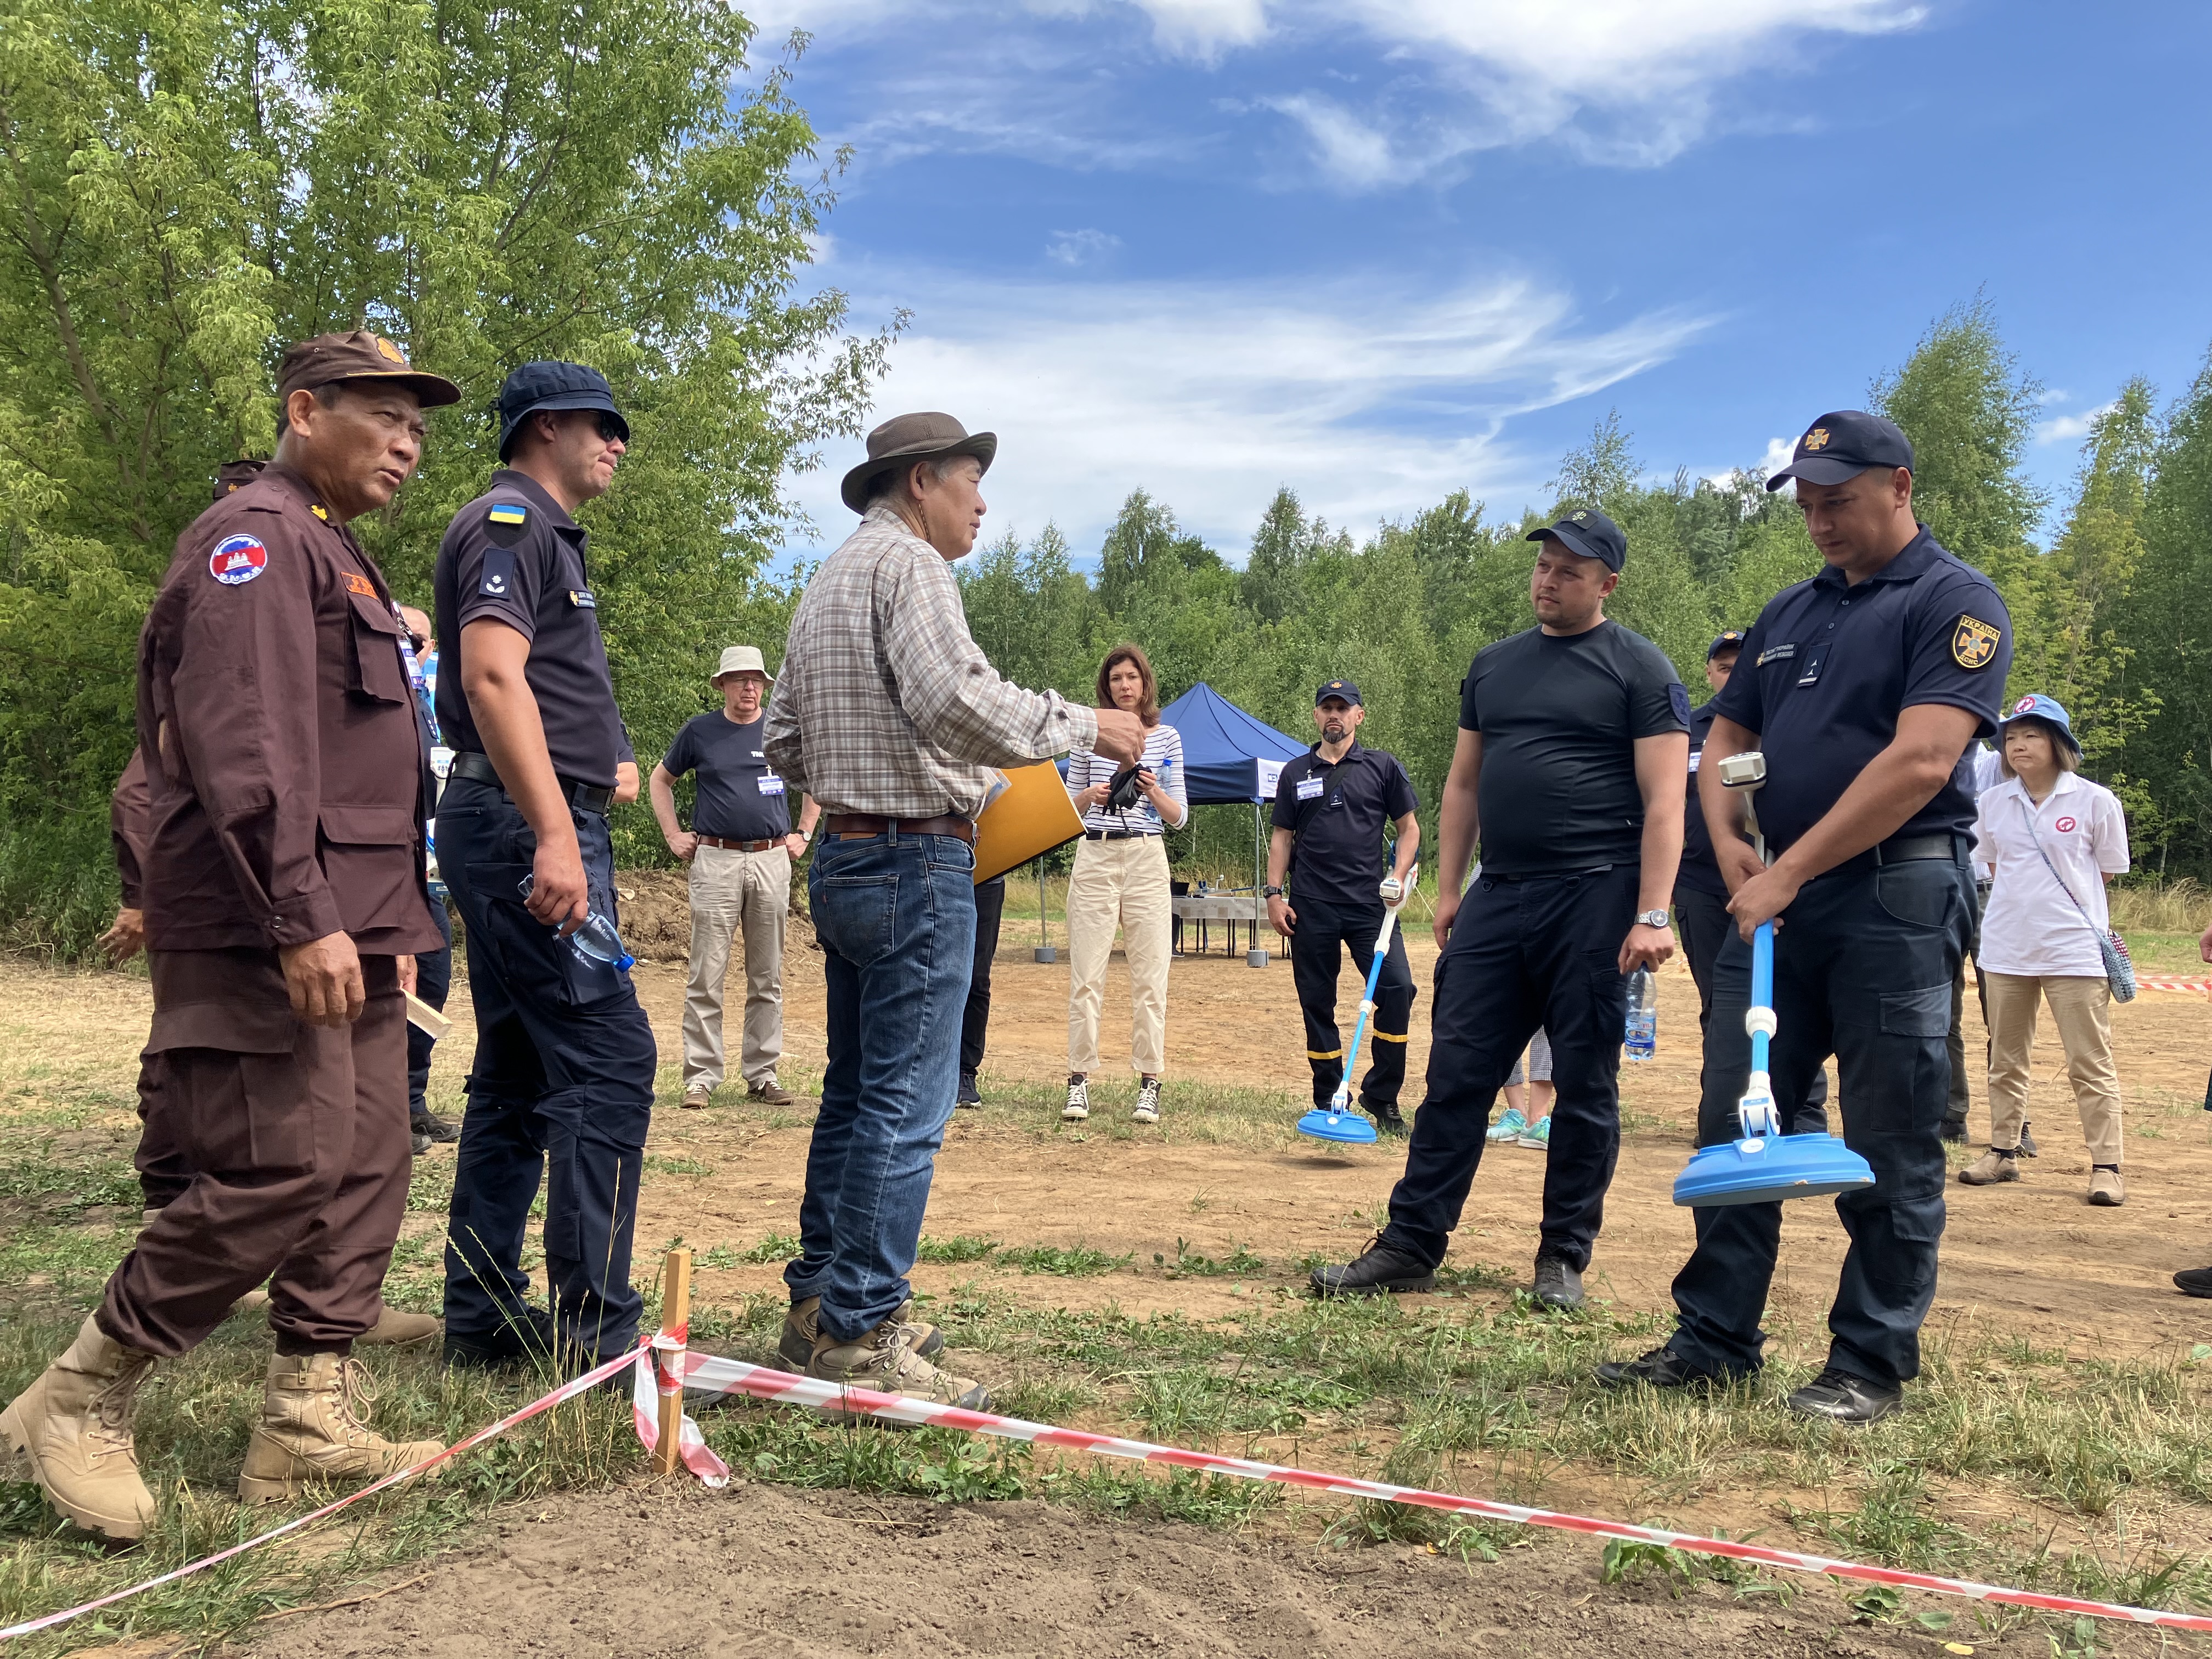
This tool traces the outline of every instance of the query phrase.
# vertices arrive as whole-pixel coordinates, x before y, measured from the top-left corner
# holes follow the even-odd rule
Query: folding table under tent
[[[1255,945],[1246,955],[1249,965],[1264,966],[1267,954],[1256,945],[1258,926],[1266,913],[1257,890],[1265,879],[1267,836],[1260,807],[1273,801],[1283,764],[1307,752],[1308,747],[1252,716],[1201,682],[1162,709],[1162,719],[1177,730],[1182,742],[1186,795],[1190,805],[1250,804],[1255,817],[1254,924]]]

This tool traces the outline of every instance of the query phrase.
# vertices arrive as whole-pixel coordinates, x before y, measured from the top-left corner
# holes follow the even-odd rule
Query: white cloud
[[[1773,437],[1769,440],[1760,465],[1765,475],[1770,477],[1790,464],[1795,453],[1796,439],[1788,437]]]
[[[1085,228],[1070,231],[1054,231],[1045,250],[1047,258],[1072,268],[1097,262],[1121,245],[1120,237],[1093,228]]]
[[[2097,421],[2114,407],[2113,404],[2108,403],[2077,416],[2055,416],[2039,425],[2033,433],[2033,441],[2039,447],[2068,441],[2078,441],[2089,434]],[[2058,399],[2046,397],[2045,404]]]
[[[1285,481],[1332,521],[1362,526],[1419,508],[1463,486],[1511,511],[1548,476],[1552,458],[1523,455],[1504,434],[1511,416],[1588,395],[1666,360],[1708,324],[1705,318],[1656,312],[1604,329],[1584,325],[1568,295],[1510,276],[1422,296],[1369,273],[1327,283],[998,283],[902,273],[898,295],[917,316],[875,401],[875,420],[905,409],[941,409],[1001,435],[1000,454],[987,483],[988,536],[1012,527],[1032,535],[1050,518],[1088,551],[1129,489],[1148,488],[1224,551],[1239,555],[1269,496]],[[845,457],[832,452],[824,468],[793,483],[829,539],[849,519],[833,497]],[[864,290],[854,295],[860,315],[877,304]]]
[[[1407,165],[1395,155],[1390,138],[1329,98],[1310,93],[1264,100],[1267,106],[1291,118],[1304,130],[1312,146],[1318,166],[1334,182],[1354,189],[1368,189],[1401,181]]]

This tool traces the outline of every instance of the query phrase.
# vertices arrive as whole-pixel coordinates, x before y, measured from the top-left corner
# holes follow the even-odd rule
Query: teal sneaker
[[[1518,1146],[1548,1151],[1552,1121],[1549,1115],[1533,1126],[1524,1128],[1515,1141]]]
[[[1518,1108],[1509,1108],[1504,1115],[1488,1129],[1486,1138],[1491,1143],[1516,1142],[1527,1127],[1523,1115]]]

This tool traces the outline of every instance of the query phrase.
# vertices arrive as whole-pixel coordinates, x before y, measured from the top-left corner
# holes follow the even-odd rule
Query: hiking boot
[[[0,1461],[0,1476],[35,1481],[56,1509],[81,1528],[123,1542],[142,1538],[157,1513],[155,1499],[143,1484],[136,1459],[131,1423],[136,1391],[154,1366],[154,1356],[125,1348],[108,1336],[88,1316],[72,1345],[0,1413],[0,1437],[9,1455]]]
[[[440,1441],[394,1443],[377,1435],[361,1416],[375,1397],[370,1380],[360,1360],[322,1352],[300,1356],[274,1355],[269,1364],[262,1413],[251,1434],[237,1492],[241,1504],[259,1504],[291,1500],[307,1482],[376,1479],[412,1466],[445,1449]]]
[[[789,1308],[777,1341],[777,1353],[793,1372],[805,1374],[819,1334],[819,1296],[806,1297]],[[942,1351],[945,1342],[942,1333],[935,1325],[911,1319],[913,1305],[910,1298],[891,1317],[907,1332],[911,1346],[924,1358],[931,1358]]]
[[[427,1341],[444,1334],[444,1320],[434,1316],[395,1309],[387,1304],[381,1307],[377,1322],[371,1329],[355,1339],[356,1343],[380,1346],[406,1346]]]
[[[980,1382],[939,1369],[921,1355],[907,1339],[915,1327],[902,1324],[896,1314],[856,1340],[844,1341],[823,1330],[817,1334],[805,1375],[848,1386],[980,1411],[988,1410],[988,1393]]]
[[[1371,1103],[1361,1102],[1362,1109],[1374,1121],[1380,1133],[1401,1138],[1409,1135],[1409,1127],[1395,1103]]]
[[[1524,1115],[1518,1108],[1510,1108],[1486,1131],[1486,1140],[1494,1144],[1517,1140],[1527,1127]]]
[[[680,1107],[684,1109],[704,1109],[711,1103],[712,1091],[708,1086],[701,1085],[692,1086],[687,1089],[680,1102]]]
[[[955,1105],[961,1107],[981,1107],[981,1102],[975,1073],[963,1070],[960,1073]]]
[[[2185,1294],[2194,1297],[2212,1298],[2212,1267],[2184,1270],[2172,1274],[2172,1283]]]
[[[1085,1121],[1089,1115],[1087,1081],[1083,1076],[1074,1076],[1068,1081],[1066,1099],[1062,1114],[1062,1121],[1067,1122]]]
[[[2118,1166],[2093,1166],[2087,1202],[2093,1206],[2106,1207],[2118,1207],[2125,1202],[2125,1187]]]
[[[1967,1123],[1965,1118],[1947,1118],[1942,1122],[1939,1130],[1939,1138],[1946,1143],[1964,1144],[1967,1139]]]
[[[1841,1423],[1872,1423],[1897,1408],[1903,1400],[1901,1385],[1885,1386],[1830,1365],[1811,1383],[1787,1396],[1786,1407],[1796,1414],[1821,1418]]]
[[[410,1129],[415,1133],[426,1136],[433,1142],[441,1144],[457,1143],[460,1138],[460,1127],[426,1110],[410,1115]]]
[[[1132,1111],[1132,1121],[1139,1123],[1157,1124],[1160,1118],[1161,1082],[1158,1078],[1143,1078],[1141,1081],[1137,1097]]]
[[[483,1333],[445,1329],[441,1360],[446,1367],[462,1369],[491,1369],[522,1361],[550,1362],[556,1347],[556,1334],[551,1315],[536,1307],[521,1308],[518,1323],[504,1323]]]
[[[1962,1183],[1976,1186],[2015,1182],[2020,1179],[2016,1154],[1992,1147],[1973,1164],[1960,1170],[1958,1177]]]
[[[1718,1374],[1693,1369],[1670,1348],[1663,1346],[1650,1351],[1634,1360],[1603,1363],[1595,1369],[1596,1382],[1608,1388],[1625,1388],[1641,1384],[1653,1388],[1702,1390],[1717,1385],[1724,1386],[1729,1379]]]
[[[771,1079],[764,1082],[749,1084],[746,1097],[749,1103],[774,1107],[783,1107],[796,1104],[798,1097],[785,1091],[775,1079]]]
[[[1584,1304],[1582,1272],[1562,1257],[1552,1255],[1539,1255],[1534,1264],[1532,1295],[1536,1302],[1547,1307],[1563,1310],[1578,1309]]]
[[[1418,1257],[1384,1243],[1378,1233],[1361,1255],[1347,1264],[1316,1267],[1310,1276],[1310,1285],[1316,1296],[1371,1295],[1387,1292],[1421,1292],[1435,1288],[1435,1271]]]
[[[1513,1142],[1516,1146],[1548,1152],[1553,1119],[1548,1115],[1527,1127]]]
[[[428,1153],[433,1144],[432,1138],[426,1133],[414,1127],[410,1121],[410,1152],[412,1157],[420,1157]]]

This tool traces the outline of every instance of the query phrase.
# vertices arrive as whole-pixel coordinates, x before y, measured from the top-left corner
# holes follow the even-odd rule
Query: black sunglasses
[[[625,425],[617,416],[605,411],[598,411],[596,416],[597,432],[603,441],[627,442],[627,432]]]

